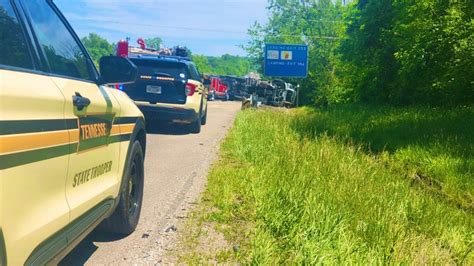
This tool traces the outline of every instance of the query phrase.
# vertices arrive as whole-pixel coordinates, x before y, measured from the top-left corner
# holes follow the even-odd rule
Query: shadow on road
[[[88,260],[96,251],[99,248],[93,242],[113,242],[122,239],[127,236],[121,235],[108,233],[104,233],[97,230],[95,230],[90,234],[77,246],[58,264],[62,266],[71,265],[84,265]]]
[[[187,135],[192,134],[189,129],[189,125],[176,123],[157,121],[147,121],[147,133],[150,134],[171,135]]]

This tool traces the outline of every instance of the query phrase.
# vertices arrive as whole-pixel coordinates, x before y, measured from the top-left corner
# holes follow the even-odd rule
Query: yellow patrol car
[[[99,74],[79,39],[52,1],[46,0],[0,0],[0,265],[34,265],[55,264],[99,224],[105,230],[126,235],[134,231],[139,219],[142,202],[144,178],[144,157],[146,142],[146,135],[143,115],[126,94],[104,86],[109,84],[133,82],[137,75],[137,67],[126,58],[110,56],[101,58]]]

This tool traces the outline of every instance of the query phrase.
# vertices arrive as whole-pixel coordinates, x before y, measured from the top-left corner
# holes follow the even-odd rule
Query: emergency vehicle
[[[0,36],[9,36],[0,40],[1,53],[0,65],[0,265],[55,265],[90,232],[98,226],[103,230],[126,235],[134,231],[139,221],[142,204],[144,177],[144,158],[146,146],[145,120],[141,112],[124,92],[107,87],[115,83],[127,84],[135,81],[138,69],[126,57],[108,56],[101,58],[99,73],[79,38],[53,2],[48,0],[0,0]]]
[[[223,79],[218,76],[212,76],[211,79],[210,89],[212,94],[211,98],[214,100],[215,99],[222,99],[226,101],[228,101],[230,98],[228,85],[223,81]]]
[[[193,62],[187,56],[187,49],[183,47],[178,46],[172,49],[163,48],[159,50],[147,49],[143,41],[138,38],[139,47],[131,47],[127,41],[120,41],[117,51],[119,55],[130,59],[138,68],[138,79],[136,83],[124,85],[121,89],[133,100],[145,115],[148,122],[150,123],[166,121],[175,121],[184,122],[188,124],[191,133],[200,133],[201,127],[207,123],[207,116],[208,88],[205,86],[204,81]]]

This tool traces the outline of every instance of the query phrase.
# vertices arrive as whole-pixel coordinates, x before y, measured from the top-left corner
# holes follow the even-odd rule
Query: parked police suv
[[[204,86],[204,82],[194,63],[188,57],[178,56],[170,56],[155,54],[142,54],[132,53],[127,56],[138,67],[138,78],[136,83],[124,85],[122,90],[130,96],[145,115],[149,124],[155,121],[181,121],[188,122],[191,133],[199,133],[201,130],[201,126],[207,124],[207,116],[208,88]]]
[[[144,179],[144,156],[146,144],[146,136],[143,115],[126,94],[117,90],[109,89],[106,85],[132,82],[136,79],[137,69],[127,58],[109,56],[101,59],[99,73],[74,31],[54,4],[47,0],[0,0],[0,201],[0,265],[34,265],[55,264],[93,229],[100,224],[103,229],[122,234],[128,234],[134,231],[140,216]]]

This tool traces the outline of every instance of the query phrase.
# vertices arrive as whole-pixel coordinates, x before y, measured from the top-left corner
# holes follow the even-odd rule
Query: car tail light
[[[123,91],[123,84],[115,84],[115,89]]]
[[[186,92],[187,96],[193,96],[196,91],[197,86],[193,84],[189,83],[186,86]]]

